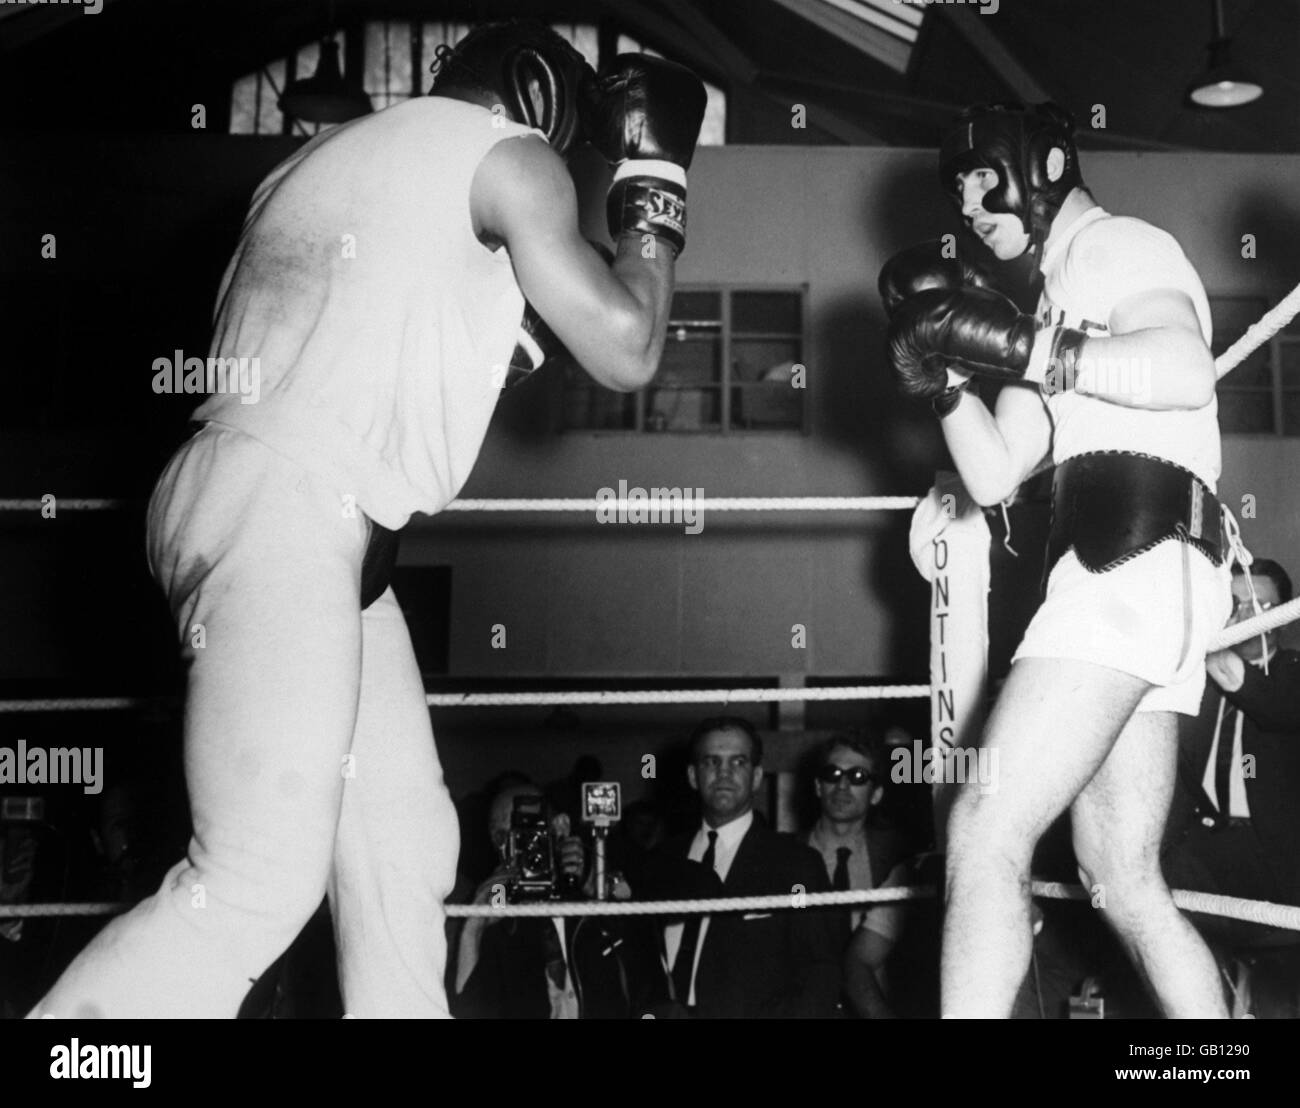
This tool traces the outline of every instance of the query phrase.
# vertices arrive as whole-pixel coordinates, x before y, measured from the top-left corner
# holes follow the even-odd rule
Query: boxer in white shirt
[[[211,353],[260,361],[260,400],[214,395],[194,415],[202,427],[175,455],[156,485],[149,512],[149,553],[154,574],[167,593],[189,663],[184,758],[195,831],[190,847],[156,894],[104,928],[31,1013],[61,1017],[234,1017],[252,981],[286,948],[328,892],[333,910],[345,1011],[352,1016],[445,1016],[443,900],[453,881],[459,833],[433,741],[423,685],[401,612],[383,576],[395,553],[391,537],[416,512],[435,513],[455,497],[471,470],[510,367],[534,364],[545,350],[513,354],[527,300],[536,337],[561,345],[602,385],[629,392],[651,381],[661,355],[678,254],[685,242],[685,177],[703,117],[706,91],[694,73],[662,59],[621,54],[600,78],[565,40],[539,23],[485,24],[440,57],[432,93],[320,134],[274,170],[258,189],[220,293]],[[562,158],[584,136],[616,166],[607,215],[618,253],[611,269],[580,235],[574,185]]]
[[[941,182],[974,235],[1002,261],[1030,252],[1044,282],[1037,317],[1023,314],[972,266],[930,247],[912,248],[889,262],[880,279],[890,319],[890,357],[907,393],[932,399],[951,455],[970,494],[982,506],[1002,503],[1047,460],[1056,465],[1045,599],[1023,638],[982,740],[1000,754],[996,789],[965,788],[956,796],[949,823],[941,1005],[946,1016],[1007,1016],[1026,969],[1031,945],[1029,883],[1032,852],[1041,834],[1068,807],[1082,879],[1169,1017],[1227,1015],[1215,961],[1175,906],[1159,869],[1159,847],[1176,775],[1176,713],[1195,714],[1205,681],[1205,645],[1230,614],[1230,589],[1216,485],[1221,461],[1209,312],[1201,282],[1173,238],[1147,223],[1106,213],[1082,184],[1069,115],[1050,105],[977,107],[964,114],[941,150]],[[979,376],[1005,382],[993,410],[967,393]]]

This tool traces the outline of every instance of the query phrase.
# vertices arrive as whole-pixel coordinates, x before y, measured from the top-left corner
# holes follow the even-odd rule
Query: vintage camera
[[[506,861],[511,872],[507,880],[506,895],[510,903],[556,899],[561,895],[561,885],[552,827],[543,798],[535,796],[518,796],[514,799],[510,828],[506,845]]]

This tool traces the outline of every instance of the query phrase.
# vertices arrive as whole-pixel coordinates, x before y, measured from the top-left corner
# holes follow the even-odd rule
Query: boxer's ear
[[[1062,149],[1055,146],[1049,151],[1046,162],[1046,171],[1049,182],[1054,183],[1061,179],[1065,168],[1065,155]]]

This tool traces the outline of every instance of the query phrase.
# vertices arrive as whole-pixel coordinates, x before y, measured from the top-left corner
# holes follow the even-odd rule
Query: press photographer
[[[587,917],[516,918],[490,917],[465,919],[456,944],[452,986],[449,990],[452,1014],[459,1018],[513,1018],[518,1019],[627,1018],[639,993],[637,982],[646,981],[645,944],[631,941],[623,920]],[[582,838],[572,833],[568,815],[549,811],[538,787],[516,778],[496,790],[489,807],[488,830],[499,862],[496,868],[477,888],[471,903],[490,906],[544,900],[596,899],[595,874],[587,875],[589,851]],[[616,875],[608,875],[604,892],[626,896],[626,887]]]
[[[501,895],[510,903],[576,898],[585,868],[585,853],[581,839],[570,834],[570,819],[565,813],[550,814],[543,796],[525,793],[514,795],[504,846],[500,851],[503,863],[498,869],[501,884],[491,886],[488,902],[500,903]]]

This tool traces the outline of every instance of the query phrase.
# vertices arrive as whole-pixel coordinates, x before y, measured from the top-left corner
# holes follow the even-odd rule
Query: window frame
[[[692,281],[675,284],[674,293],[715,293],[721,296],[721,351],[722,379],[708,387],[721,390],[719,426],[695,429],[674,429],[654,430],[646,426],[648,391],[661,387],[654,382],[634,392],[634,426],[623,428],[574,427],[564,425],[564,403],[567,381],[564,375],[557,374],[554,381],[554,431],[560,435],[597,437],[638,435],[674,439],[680,436],[737,437],[787,435],[810,435],[811,383],[806,368],[812,360],[813,337],[809,324],[809,282],[710,282]],[[756,339],[796,339],[799,346],[798,364],[806,366],[799,426],[763,428],[732,427],[732,391],[738,383],[732,378],[732,344],[736,337],[732,329],[732,295],[736,293],[787,293],[799,296],[799,334],[743,332],[740,341]],[[601,387],[583,371],[585,377],[583,389],[597,389]]]

